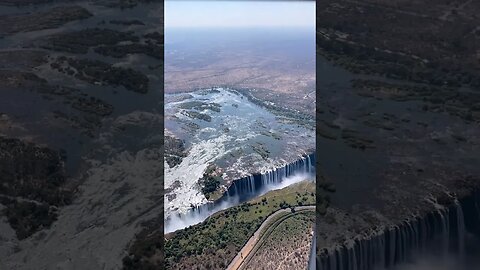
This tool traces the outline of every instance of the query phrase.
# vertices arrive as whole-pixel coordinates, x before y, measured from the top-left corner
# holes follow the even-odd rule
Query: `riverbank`
[[[259,197],[235,207],[229,208],[215,214],[201,223],[173,233],[165,235],[165,247],[167,267],[170,269],[179,269],[191,267],[194,265],[199,265],[209,269],[224,269],[231,261],[268,216],[282,208],[285,209],[302,205],[310,205],[315,204],[315,183],[308,181],[292,185],[283,189],[271,191]]]

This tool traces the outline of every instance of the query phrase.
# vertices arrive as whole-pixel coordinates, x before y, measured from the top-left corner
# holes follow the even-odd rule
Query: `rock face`
[[[175,216],[171,219],[166,219],[166,232],[169,233],[201,222],[218,211],[222,210],[228,205],[236,205],[251,199],[268,190],[276,189],[290,185],[307,177],[315,173],[315,153],[302,157],[282,167],[267,171],[263,173],[259,173],[244,177],[233,181],[231,185],[218,197],[211,200],[207,203],[195,206],[190,209],[181,215]]]
[[[236,196],[241,197],[256,193],[269,185],[278,184],[288,177],[296,174],[303,173],[307,174],[314,173],[315,169],[315,153],[312,153],[282,167],[276,168],[274,170],[270,170],[263,173],[251,175],[234,181],[228,189],[228,196]]]
[[[323,1],[317,5],[317,71],[318,77],[317,130],[320,136],[317,141],[319,169],[333,186],[329,186],[330,207],[317,221],[319,263],[325,269],[371,269],[395,266],[420,269],[422,261],[428,257],[437,260],[443,257],[441,251],[417,256],[409,256],[423,247],[445,249],[460,268],[469,263],[478,246],[478,236],[469,224],[479,216],[463,200],[470,200],[479,187],[480,142],[475,135],[480,132],[477,106],[479,98],[478,63],[470,60],[476,57],[476,49],[469,43],[478,41],[476,30],[478,19],[468,14],[480,8],[477,3],[467,1],[457,7],[426,1],[380,3],[380,1]],[[428,32],[428,39],[405,39],[405,34]],[[437,39],[449,39],[452,46],[440,46]],[[458,252],[465,248],[465,258],[458,260]],[[462,41],[455,41],[459,36],[462,32]],[[428,12],[419,7],[429,6]],[[467,237],[459,237],[465,230]],[[465,245],[459,243],[460,239],[465,239]],[[474,243],[466,243],[472,238]]]
[[[439,205],[436,209],[426,213],[422,216],[413,216],[399,223],[381,224],[372,228],[365,227],[360,233],[342,243],[320,250],[319,259],[319,269],[323,270],[342,269],[361,269],[390,268],[417,259],[421,256],[434,254],[443,257],[453,256],[462,268],[465,261],[465,257],[469,256],[466,243],[470,235],[480,236],[480,192],[476,190],[467,195],[460,201],[456,199],[448,205]],[[357,227],[361,227],[361,222],[356,222]],[[333,212],[328,214],[335,215]]]
[[[307,173],[313,162],[308,154],[312,154],[315,141],[312,128],[305,119],[285,112],[272,111],[260,103],[253,103],[251,99],[232,88],[213,87],[182,94],[169,94],[165,96],[166,133],[182,140],[183,145],[167,136],[166,141],[170,144],[167,152],[166,179],[165,187],[167,196],[165,217],[169,218],[172,214],[183,214],[193,207],[197,207],[220,198],[226,190],[232,197],[235,192],[249,196],[268,184],[278,183],[283,178],[291,175],[301,167]],[[217,166],[218,174],[211,186],[202,192],[205,187],[204,175],[210,166]],[[174,159],[180,161],[173,166],[170,165]],[[181,151],[184,146],[188,151]]]

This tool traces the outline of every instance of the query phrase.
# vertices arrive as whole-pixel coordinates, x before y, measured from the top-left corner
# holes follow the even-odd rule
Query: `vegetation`
[[[316,201],[314,192],[315,190],[315,184],[311,182],[302,182],[280,190],[272,191],[253,200],[217,213],[210,217],[202,223],[166,235],[165,250],[165,258],[167,269],[224,269],[258,228],[267,217],[283,207],[287,208],[292,206],[305,205],[314,205]]]
[[[218,192],[219,194],[216,194],[219,187],[223,180],[221,173],[215,165],[209,165],[203,175],[203,177],[199,180],[199,184],[202,186],[201,190],[204,195],[205,195],[207,199],[211,199],[213,200],[218,199],[218,195],[222,192]],[[213,197],[211,196],[214,195]]]
[[[163,47],[152,43],[145,44],[133,43],[135,44],[116,45],[102,46],[95,48],[95,52],[99,54],[117,58],[122,58],[130,54],[144,54],[157,59],[162,60],[163,58]]]
[[[206,194],[213,192],[219,187],[221,177],[219,176],[206,176],[204,179],[202,190],[203,193]]]
[[[163,46],[164,40],[164,35],[159,33],[160,32],[152,32],[144,35],[145,38],[149,39],[153,42],[159,43],[159,44]]]
[[[304,211],[289,215],[282,219],[267,232],[262,237],[262,242],[257,245],[256,249],[252,251],[252,255],[243,269],[260,269],[265,268],[269,269],[274,264],[277,269],[306,269],[310,252],[310,247],[312,239],[312,231],[316,216],[314,211]]]
[[[194,111],[189,111],[183,110],[182,113],[183,114],[193,119],[199,119],[207,122],[211,122],[211,116],[210,116],[206,114],[201,113]]]
[[[353,148],[356,148],[364,150],[368,148],[375,148],[373,140],[366,138],[360,137],[360,135],[358,131],[347,129],[343,129],[342,132],[341,136],[343,140],[344,140],[346,144]]]
[[[463,91],[459,89],[450,87],[440,87],[428,85],[416,86],[395,83],[390,83],[374,80],[362,80],[358,79],[351,82],[358,95],[380,99],[389,99],[397,101],[408,101],[417,100],[423,103],[423,110],[433,112],[445,112],[453,116],[459,117],[467,121],[473,121],[480,122],[480,94]]]
[[[24,239],[42,228],[49,227],[56,219],[56,207],[71,203],[73,195],[73,190],[64,187],[66,180],[63,164],[64,157],[64,153],[59,152],[15,139],[0,137],[0,204],[5,206],[1,213],[6,216],[9,223],[16,233],[19,239]]]
[[[251,146],[254,151],[258,154],[265,160],[267,160],[269,158],[270,152],[266,146],[265,148],[265,145],[261,143],[256,143],[258,144],[254,145]]]
[[[185,102],[179,105],[179,108],[186,109],[193,109],[201,111],[207,109],[216,112],[220,112],[221,105],[217,103],[212,102],[208,103],[200,101],[187,101],[189,102]]]
[[[259,133],[265,136],[271,137],[277,140],[281,140],[282,138],[283,137],[279,134],[274,132],[264,130]]]
[[[341,5],[337,5],[336,1],[322,1],[318,7],[320,11],[317,32],[318,53],[328,60],[355,74],[367,74],[376,79],[361,80],[353,80],[353,86],[358,95],[380,99],[389,99],[397,101],[420,101],[424,111],[446,113],[460,117],[467,122],[480,121],[480,114],[478,107],[480,96],[476,90],[480,87],[480,79],[478,56],[478,40],[477,21],[470,16],[472,11],[478,9],[478,3],[471,2],[448,15],[449,19],[432,20],[432,18],[452,7],[448,5],[427,3],[429,1],[409,1],[409,4],[402,4],[398,1],[366,4],[351,3],[343,1]],[[352,145],[368,148],[368,144],[353,141]],[[408,9],[413,10],[424,16],[414,15],[408,12],[400,12]],[[405,81],[401,83],[386,82],[385,78]],[[391,130],[391,126],[382,126],[383,129]],[[469,88],[474,91],[463,91]],[[418,35],[412,36],[412,31]]]
[[[104,84],[116,86],[122,85],[128,90],[144,94],[148,92],[149,80],[145,74],[130,68],[117,67],[98,60],[94,60],[70,58],[63,56],[56,59],[51,65],[52,68],[71,75],[80,80],[88,82],[92,84]]]
[[[167,163],[170,167],[173,167],[181,163],[182,159],[186,156],[186,152],[185,145],[183,141],[174,137],[167,135],[166,134],[164,138],[165,148],[165,159]]]
[[[80,53],[84,54],[87,53],[90,47],[102,45],[113,45],[123,41],[128,41],[135,42],[140,39],[129,32],[122,32],[109,29],[89,28],[76,31],[56,34],[48,37],[42,46],[43,48],[58,51],[74,53]]]
[[[163,217],[158,217],[145,224],[145,228],[138,234],[136,236],[136,240],[129,248],[129,255],[124,257],[122,261],[123,263],[123,269],[128,270],[143,270],[164,269],[164,263],[163,248],[164,244],[163,227],[158,225],[163,222]]]
[[[23,13],[18,13],[14,15],[4,15],[0,16],[0,37],[2,37],[21,32],[28,32],[54,28],[59,27],[69,22],[88,18],[93,15],[86,9],[79,6],[57,6],[43,11]],[[9,2],[13,0],[5,0]],[[16,0],[15,2],[21,2]],[[29,0],[22,0],[27,1]]]
[[[49,227],[57,218],[57,214],[56,210],[45,203],[40,204],[26,201],[21,201],[5,198],[0,198],[0,203],[6,207],[2,212],[7,218],[10,225],[15,231],[19,240],[24,239],[41,229]]]
[[[46,148],[40,147],[30,143],[25,143],[18,139],[12,139],[0,137],[0,194],[13,197],[22,197],[31,200],[41,201],[54,205],[63,205],[70,202],[71,198],[71,192],[62,188],[66,179],[64,169],[62,153]]]
[[[317,196],[317,200],[316,209],[317,215],[324,215],[328,206],[330,201],[329,194],[329,193],[336,192],[336,188],[335,188],[334,184],[326,179],[325,178],[321,172],[317,172],[317,188],[316,192]]]

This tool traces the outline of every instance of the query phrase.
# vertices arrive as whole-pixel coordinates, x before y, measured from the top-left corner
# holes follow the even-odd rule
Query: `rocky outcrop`
[[[31,235],[37,231],[49,226],[57,219],[57,207],[71,203],[74,189],[66,187],[66,179],[64,165],[64,153],[30,143],[24,142],[18,139],[13,139],[0,137],[0,203],[6,207],[1,213],[6,216],[9,224],[15,231],[18,238],[23,239]]]

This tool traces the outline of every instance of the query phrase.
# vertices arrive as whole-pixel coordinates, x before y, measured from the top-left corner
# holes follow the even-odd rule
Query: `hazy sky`
[[[270,26],[306,26],[315,27],[315,1],[183,1],[167,0],[165,3],[165,28],[176,27],[247,27]]]

